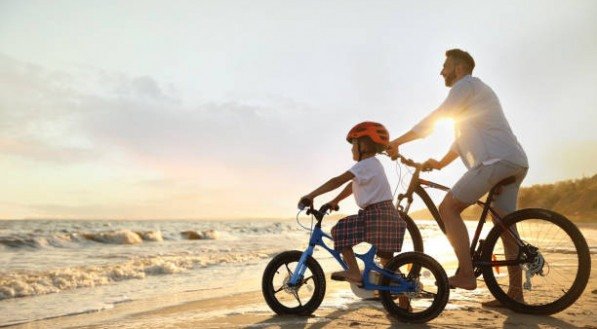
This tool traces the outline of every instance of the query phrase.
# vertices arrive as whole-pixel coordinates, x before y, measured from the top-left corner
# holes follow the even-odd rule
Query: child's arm
[[[352,194],[352,183],[348,183],[345,187],[340,193],[339,195],[329,202],[327,203],[330,205],[331,209],[336,209],[338,203],[344,199]]]
[[[336,189],[354,178],[354,174],[348,171],[341,175],[333,178],[329,180],[318,188],[301,198],[301,202],[304,198],[305,199],[309,200],[311,205],[314,198],[320,195],[331,191]],[[352,189],[350,186],[350,191],[352,194]],[[343,195],[344,191],[338,195]],[[347,194],[345,197],[351,194]]]

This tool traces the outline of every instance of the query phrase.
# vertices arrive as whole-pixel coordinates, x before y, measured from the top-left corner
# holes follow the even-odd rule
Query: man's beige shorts
[[[513,183],[502,187],[501,192],[495,196],[492,206],[506,213],[510,213],[516,210],[518,193],[522,181],[526,175],[528,168],[513,164],[506,161],[499,161],[489,165],[480,165],[471,169],[462,176],[455,184],[450,191],[456,199],[466,204],[471,204],[475,202],[491,189],[496,184],[500,181],[510,176],[515,176],[517,180]]]

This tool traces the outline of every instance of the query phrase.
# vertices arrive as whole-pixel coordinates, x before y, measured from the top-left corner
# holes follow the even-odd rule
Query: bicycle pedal
[[[331,280],[338,281],[346,281],[346,279],[344,275],[340,273],[332,273],[331,278]]]
[[[362,299],[370,299],[374,297],[374,291],[372,290],[367,290],[360,286],[354,283],[351,283],[350,286],[353,293],[358,297]]]

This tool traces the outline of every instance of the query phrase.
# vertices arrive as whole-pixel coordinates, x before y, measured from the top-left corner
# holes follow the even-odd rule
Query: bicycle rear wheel
[[[493,260],[525,260],[518,266],[483,266],[483,275],[486,285],[496,299],[512,310],[523,313],[548,315],[559,312],[570,306],[580,297],[588,282],[591,266],[590,254],[586,241],[576,226],[565,217],[557,213],[542,209],[523,209],[504,217],[504,226],[516,230],[525,247],[519,248],[515,246],[506,253],[506,250],[498,240],[506,230],[500,226],[496,226],[490,231],[484,244],[481,259],[482,263],[488,264]],[[504,237],[509,235],[505,232]]]
[[[400,321],[416,323],[421,323],[429,321],[438,316],[444,309],[448,301],[450,293],[448,279],[443,267],[431,257],[425,254],[416,252],[406,252],[394,257],[386,266],[385,269],[391,272],[399,274],[404,278],[400,282],[396,281],[392,281],[391,277],[381,276],[380,285],[385,286],[398,286],[407,282],[414,284],[415,289],[401,293],[395,294],[388,291],[379,291],[381,301],[384,307],[389,313]]]

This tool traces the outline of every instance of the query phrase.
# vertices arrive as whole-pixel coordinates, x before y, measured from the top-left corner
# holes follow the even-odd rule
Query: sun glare
[[[438,120],[437,120],[435,124],[435,128],[436,130],[451,131],[449,132],[453,131],[454,125],[454,120],[450,118],[443,118]]]

